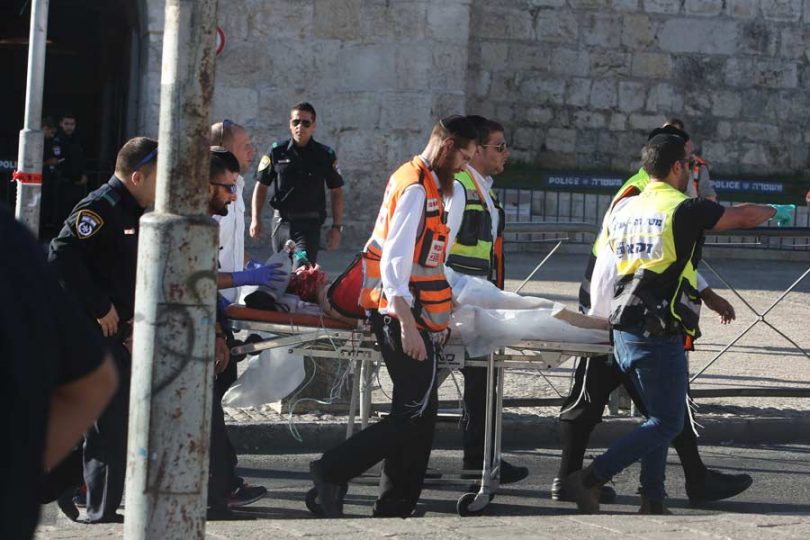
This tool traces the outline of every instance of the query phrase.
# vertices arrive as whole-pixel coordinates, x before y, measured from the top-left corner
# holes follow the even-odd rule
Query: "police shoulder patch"
[[[272,163],[272,159],[269,155],[265,154],[266,155],[263,155],[258,166],[258,171],[261,172],[269,168]]]
[[[82,209],[77,214],[75,227],[76,227],[77,234],[80,239],[86,239],[93,236],[104,224],[103,219],[96,213],[87,209]]]

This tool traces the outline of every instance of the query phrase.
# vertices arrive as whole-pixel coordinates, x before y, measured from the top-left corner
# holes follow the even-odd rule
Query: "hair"
[[[488,143],[490,137],[493,133],[505,131],[504,126],[495,120],[491,120],[479,115],[469,115],[465,117],[471,122],[475,129],[477,134],[477,139],[479,144],[484,144]]]
[[[212,152],[210,161],[209,172],[209,182],[224,175],[224,174],[230,170],[230,168],[225,159],[224,159],[217,154]]]
[[[216,145],[222,147],[231,142],[235,133],[244,128],[240,125],[228,119],[224,119],[223,121],[215,123],[211,126],[210,133],[210,141],[212,145]]]
[[[676,161],[683,160],[686,154],[684,139],[676,135],[668,134],[660,134],[655,136],[643,147],[641,156],[643,167],[650,177],[662,180],[668,176]]]
[[[665,126],[669,125],[677,128],[682,131],[685,131],[685,126],[684,122],[680,119],[675,117],[672,117],[668,118],[664,125]]]
[[[58,128],[57,127],[57,123],[55,120],[52,116],[47,116],[42,119],[42,124],[41,122],[42,127],[46,127],[54,129]]]
[[[441,143],[450,137],[458,146],[466,146],[471,143],[476,143],[479,141],[478,136],[478,132],[473,122],[464,116],[458,115],[452,115],[438,121],[433,128],[430,137],[431,142],[435,140]]]
[[[77,115],[72,112],[68,111],[63,113],[59,116],[59,120],[60,122],[65,119],[67,118],[71,118],[75,120],[77,120]]]
[[[147,166],[155,166],[156,162],[156,154],[154,159],[150,159],[148,163],[142,163],[143,160],[158,148],[158,141],[147,137],[136,137],[126,142],[119,151],[117,155],[115,167],[115,172],[128,177],[137,169]]]
[[[210,148],[212,160],[215,156],[216,157],[222,160],[224,164],[230,172],[238,173],[240,172],[240,168],[238,160],[235,155],[223,147],[219,146],[211,146]]]
[[[312,116],[313,120],[315,120],[317,116],[314,106],[308,102],[300,102],[292,106],[290,111],[309,112]]]

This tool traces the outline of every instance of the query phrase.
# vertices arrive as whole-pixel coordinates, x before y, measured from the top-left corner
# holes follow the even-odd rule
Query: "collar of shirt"
[[[294,139],[290,138],[287,145],[287,150],[292,150],[294,149],[299,152],[307,152],[313,150],[315,147],[315,141],[314,137],[311,137],[307,144],[302,147],[296,145]]]
[[[493,182],[494,184],[494,180],[491,175],[485,177],[478,172],[472,165],[468,165],[469,170],[472,172],[486,196],[489,196],[489,192],[492,188]]]
[[[145,209],[141,207],[137,201],[124,184],[117,176],[113,175],[107,183],[111,188],[120,194],[122,203],[128,212],[135,216],[139,217],[143,214]]]

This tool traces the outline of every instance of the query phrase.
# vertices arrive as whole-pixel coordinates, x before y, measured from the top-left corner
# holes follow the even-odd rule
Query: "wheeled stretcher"
[[[353,323],[321,316],[266,311],[233,305],[226,310],[233,329],[257,332],[267,332],[276,336],[261,341],[233,347],[232,354],[252,354],[267,349],[286,347],[291,351],[306,349],[306,356],[353,361],[354,372],[347,428],[347,437],[352,435],[359,411],[361,429],[367,425],[371,407],[371,381],[374,371],[374,365],[383,362],[375,337],[368,326],[361,322]],[[504,350],[489,354],[485,359],[466,359],[464,345],[459,341],[451,339],[445,347],[438,369],[458,369],[468,366],[487,368],[487,392],[485,426],[484,461],[481,471],[462,471],[463,474],[481,473],[479,492],[464,493],[457,501],[457,513],[462,516],[481,514],[499,489],[503,413],[503,370],[513,368],[548,370],[558,366],[572,356],[586,357],[610,354],[611,348],[608,344],[573,343],[532,340],[523,340],[514,343]],[[315,499],[317,495],[313,488],[307,496],[307,506],[317,514],[319,508]]]

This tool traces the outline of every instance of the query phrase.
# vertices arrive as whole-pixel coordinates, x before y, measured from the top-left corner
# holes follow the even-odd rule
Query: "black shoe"
[[[323,512],[323,516],[332,518],[337,517],[343,517],[343,496],[345,493],[341,485],[329,482],[323,477],[320,460],[310,462],[310,472],[315,487],[317,491],[317,501]]]
[[[575,502],[575,500],[566,493],[562,480],[558,477],[554,477],[551,488],[551,499],[557,501]],[[600,504],[611,504],[615,503],[617,496],[615,489],[607,485],[603,485],[602,488],[600,498]]]
[[[372,510],[372,516],[376,518],[393,518],[395,517],[404,519],[411,516],[416,506],[404,500],[386,500],[385,502],[378,500],[375,501]]]
[[[502,485],[515,483],[524,479],[528,476],[529,472],[528,468],[523,466],[516,466],[511,464],[504,460],[501,460],[500,467],[500,476],[499,483]],[[482,470],[482,462],[473,462],[465,460],[463,466],[465,470]],[[480,479],[481,473],[469,473],[462,473],[462,479]]]
[[[253,503],[261,499],[266,496],[268,492],[266,488],[262,486],[252,486],[244,483],[227,497],[227,508],[235,508],[245,506]]]
[[[741,493],[747,489],[752,485],[753,480],[751,476],[747,474],[728,474],[717,471],[711,469],[707,469],[706,474],[702,482],[690,483],[686,482],[686,491],[691,504],[710,501],[716,501],[733,497]]]
[[[654,515],[672,515],[672,512],[664,506],[663,500],[651,500],[642,495],[641,500],[641,505],[638,512],[639,514]]]
[[[74,490],[70,489],[58,497],[56,502],[60,510],[72,521],[77,521],[79,515],[79,511],[74,501]]]
[[[124,523],[124,516],[117,513],[115,513],[108,516],[105,516],[98,520],[92,521],[88,518],[82,521],[87,524],[101,524],[120,523]]]

